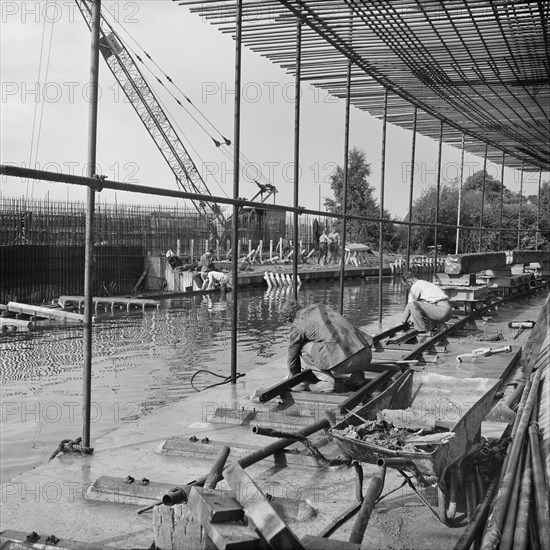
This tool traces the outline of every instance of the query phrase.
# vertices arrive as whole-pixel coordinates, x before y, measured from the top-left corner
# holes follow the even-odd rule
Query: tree
[[[478,171],[466,179],[462,187],[460,225],[475,228],[460,231],[459,254],[479,251],[480,237],[481,211],[483,206],[483,228],[496,228],[489,231],[483,231],[480,250],[488,251],[515,249],[518,244],[518,221],[521,221],[521,229],[529,229],[531,232],[522,232],[519,245],[521,249],[534,249],[537,208],[540,209],[539,223],[541,231],[539,238],[538,249],[549,249],[550,211],[550,183],[545,183],[541,188],[540,198],[522,197],[521,219],[519,215],[520,195],[502,186],[500,182],[485,172],[485,190],[483,194],[483,185],[484,171]],[[457,220],[458,202],[457,181],[443,184],[440,190],[438,219],[440,224],[455,225]],[[433,186],[423,192],[413,205],[413,222],[433,223],[435,219],[435,207],[437,196],[437,188]],[[433,227],[416,227],[411,232],[411,249],[418,253],[426,253],[429,245],[433,245],[434,231]],[[443,253],[454,253],[456,249],[456,233],[455,229],[439,228],[438,233],[438,244],[442,245]]]
[[[374,196],[374,191],[367,179],[371,174],[371,166],[366,161],[366,153],[355,147],[350,150],[348,161],[347,202],[347,214],[380,218],[380,206]],[[351,219],[346,222],[346,242],[356,242],[366,244],[378,249],[379,235],[379,224],[375,222],[369,222]],[[344,169],[339,166],[331,177],[331,187],[334,198],[325,198],[324,205],[328,212],[342,214]],[[390,223],[384,225],[384,248],[388,251],[394,250],[396,245],[395,241],[396,233],[394,224]],[[384,210],[383,219],[391,220],[390,214]],[[334,223],[341,233],[341,219]]]

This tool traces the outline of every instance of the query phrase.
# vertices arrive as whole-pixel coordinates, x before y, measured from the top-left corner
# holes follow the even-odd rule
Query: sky
[[[0,157],[2,163],[86,176],[89,92],[90,32],[73,0],[1,0],[0,61],[1,90],[0,119]],[[102,8],[118,34],[143,58],[144,50],[194,105],[188,113],[178,106],[173,97],[153,87],[177,127],[186,148],[212,195],[233,196],[233,163],[229,149],[215,147],[211,137],[223,135],[233,141],[234,107],[234,42],[196,14],[170,0],[102,1]],[[258,190],[254,180],[272,183],[277,189],[276,204],[293,205],[294,143],[294,76],[244,47],[242,62],[241,150],[243,156],[239,195],[251,200]],[[104,62],[100,57],[97,170],[111,180],[176,190],[177,186],[171,170]],[[300,205],[321,210],[325,197],[332,197],[329,178],[337,166],[343,164],[345,103],[305,83],[302,87],[300,153]],[[407,214],[412,133],[388,124],[384,208],[400,219]],[[382,121],[351,107],[350,146],[363,149],[371,166],[369,181],[380,201]],[[3,177],[0,182],[0,196],[85,201],[84,187]],[[415,198],[436,181],[438,147],[436,141],[418,135],[416,146]],[[174,199],[103,190],[95,199],[100,203],[174,205]],[[443,145],[442,180],[447,182],[459,176],[461,150]],[[483,168],[483,158],[465,154],[465,177]],[[504,180],[506,187],[518,192],[521,178],[517,170],[505,169]],[[524,195],[537,194],[538,174],[524,174]],[[488,163],[488,173],[501,180],[501,167]],[[158,68],[149,62],[150,70],[162,77]],[[148,79],[150,73],[139,65]]]

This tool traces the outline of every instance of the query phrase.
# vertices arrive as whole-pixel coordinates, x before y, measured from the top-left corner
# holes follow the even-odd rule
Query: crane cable
[[[164,83],[146,64],[140,55],[130,48],[127,42],[125,42],[126,48],[133,53],[136,58],[156,80],[170,95],[174,100],[199,126],[212,140],[217,147],[224,145],[231,146],[231,141],[223,135],[221,131],[200,111],[192,101],[174,82],[172,78],[164,72],[164,71],[148,53],[119,22],[113,15],[112,17],[118,26],[141,51],[146,58],[161,72],[163,76],[177,91],[197,112],[207,123],[221,138],[223,142],[214,138],[206,128],[185,106],[167,87]],[[119,39],[122,39],[119,34]]]
[[[156,101],[161,107],[170,120],[170,124],[178,131],[176,133],[179,139],[184,139],[187,145],[186,149],[191,148],[204,167],[205,163],[199,153],[185,134],[177,122],[174,116],[168,117],[170,110],[167,106],[157,94],[153,94]],[[121,43],[134,63],[134,57],[137,57],[141,62],[143,66],[152,77],[158,81],[165,89],[164,85],[139,57],[118,34],[117,38]],[[205,132],[211,139],[215,140],[209,133],[191,114],[185,107],[184,109],[191,117]],[[216,184],[225,196],[227,196],[221,184],[216,179],[213,174],[209,174],[214,180]],[[152,89],[144,74],[142,74],[143,79],[149,87],[152,93]],[[108,25],[114,33],[114,29],[106,19],[104,15],[103,17]],[[206,188],[206,184],[200,173],[199,176]],[[207,188],[206,191],[210,194]]]
[[[38,133],[35,132],[36,128],[38,104],[40,99],[39,95],[35,105],[33,117],[33,123],[29,156],[29,168],[33,168],[37,162],[41,131],[44,112],[44,97],[42,97],[38,126]],[[38,73],[37,79],[38,93],[40,94],[40,87],[44,48],[44,44],[46,33],[46,29],[47,17],[44,17]],[[53,38],[54,25],[54,21],[52,21],[45,72],[44,83],[47,83]],[[31,199],[34,194],[34,179],[31,189]],[[26,194],[28,200],[28,183],[27,181]],[[54,0],[54,5],[57,5],[57,0]],[[33,147],[34,149],[34,164],[33,161]],[[35,140],[36,135],[36,145],[34,148]]]
[[[118,26],[143,53],[143,54],[162,74],[166,79],[178,92],[221,137],[224,143],[222,143],[214,138],[211,134],[169,89],[165,85],[162,81],[139,55],[128,44],[119,34],[118,37],[123,43],[125,47],[142,65],[147,71],[167,92],[176,102],[198,125],[213,142],[225,158],[232,161],[234,156],[234,148],[230,140],[224,137],[220,130],[201,112],[191,100],[174,82],[172,78],[168,75],[133,37],[116,18],[113,14],[109,13],[113,20]],[[196,154],[204,167],[205,163],[196,149],[177,123],[174,117],[171,117],[174,124],[185,138],[190,147]],[[253,162],[241,151],[239,155],[243,168],[250,165],[257,166],[257,163]],[[260,171],[259,176],[251,181],[257,182],[257,180],[264,184],[273,185]],[[207,176],[213,177],[216,184],[225,196],[228,196],[224,189],[210,171]],[[163,102],[157,97],[157,101],[162,105],[166,112],[170,111]],[[241,170],[241,176],[245,175]],[[225,144],[227,148],[221,146]],[[107,22],[112,29],[113,27]]]

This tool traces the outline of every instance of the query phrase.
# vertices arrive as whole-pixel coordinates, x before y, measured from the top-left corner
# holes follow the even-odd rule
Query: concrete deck
[[[247,411],[277,414],[292,423],[306,415],[313,422],[337,405],[333,396],[321,396],[314,409],[303,404],[312,396],[306,397],[290,408],[279,400],[262,405],[250,397],[260,388],[265,389],[281,380],[286,373],[284,357],[266,366],[252,370],[234,384],[215,387],[159,409],[148,415],[130,422],[92,443],[95,449],[93,455],[68,454],[55,458],[50,463],[15,477],[2,485],[1,528],[41,534],[117,548],[149,548],[153,540],[152,513],[136,514],[140,507],[154,502],[154,492],[147,498],[127,498],[121,493],[98,497],[90,488],[102,476],[144,478],[171,486],[186,484],[207,473],[213,460],[199,452],[185,455],[162,452],[166,442],[176,436],[184,442],[194,437],[233,446],[235,450],[229,461],[238,457],[237,447],[262,446],[273,442],[272,438],[252,434],[253,421],[231,422],[210,422],[211,417],[221,409],[238,413]],[[304,522],[291,518],[288,523],[297,536],[316,535],[355,503],[355,473],[352,467],[330,468],[316,466],[292,465],[280,454],[277,459],[266,459],[246,469],[266,493],[285,499],[306,499],[317,511],[317,516]],[[425,363],[424,370],[452,376],[500,378],[510,366],[514,353],[500,354],[459,364],[455,356],[480,347],[511,344],[516,353],[530,335],[528,329],[516,337],[516,330],[507,328],[510,321],[536,318],[546,297],[540,293],[506,305],[478,323],[482,333],[470,333],[450,341],[446,353],[439,353],[434,362]],[[439,549],[452,548],[466,524],[464,514],[459,512],[453,527],[444,527],[410,489],[402,488],[378,503],[367,528],[364,543],[370,548],[406,548]],[[402,478],[394,470],[388,469],[384,491],[399,487]],[[353,522],[352,518],[330,538],[348,540]],[[382,327],[377,325],[366,328],[372,335],[398,323],[398,318],[388,318]],[[332,443],[327,443],[320,449],[328,457],[342,455],[341,450]],[[492,335],[497,330],[505,340],[489,343],[476,339],[481,335]],[[375,466],[363,464],[367,485],[369,474],[375,472]],[[390,353],[407,352],[405,344]],[[86,494],[111,501],[88,500]],[[298,442],[293,447],[303,454],[303,447]],[[228,489],[223,480],[217,488]]]

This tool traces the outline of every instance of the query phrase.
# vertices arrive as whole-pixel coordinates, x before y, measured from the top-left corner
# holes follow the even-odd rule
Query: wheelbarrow
[[[500,381],[486,378],[458,378],[431,373],[421,373],[407,370],[400,376],[383,392],[360,409],[349,413],[344,419],[329,430],[328,435],[352,460],[372,464],[384,463],[388,467],[393,467],[409,480],[409,485],[418,493],[408,477],[409,472],[420,486],[438,486],[438,512],[434,512],[442,523],[447,523],[446,506],[448,491],[445,481],[445,475],[450,466],[456,465],[472,452],[472,446],[480,440],[481,424],[489,411]],[[443,436],[435,444],[422,447],[407,446],[407,450],[401,450],[362,440],[359,434],[362,426],[381,418],[380,414],[392,419],[402,427],[425,425],[435,426]]]

